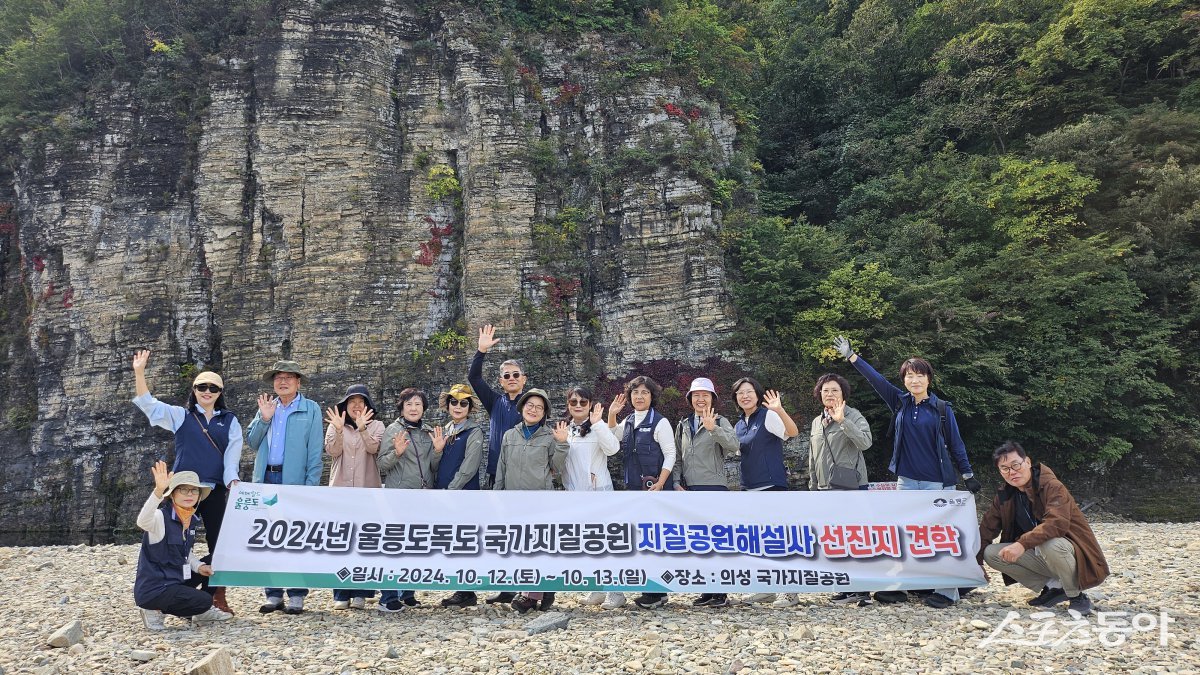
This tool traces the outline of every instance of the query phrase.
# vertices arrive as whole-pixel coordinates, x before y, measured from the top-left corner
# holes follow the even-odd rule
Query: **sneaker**
[[[151,610],[139,608],[145,628],[152,631],[161,631],[166,629],[164,620],[165,616],[160,610]]]
[[[923,601],[926,606],[938,609],[944,609],[954,605],[955,601],[948,597],[939,593],[934,592],[926,596]]]
[[[832,604],[839,605],[844,605],[856,603],[858,600],[856,593],[843,592],[839,592],[832,597],[830,601]]]
[[[868,606],[872,604],[872,598],[870,592],[862,592],[853,594],[857,599],[856,605],[859,607],[863,607]]]
[[[1068,607],[1069,611],[1076,612],[1081,616],[1086,616],[1091,614],[1093,610],[1093,603],[1086,594],[1081,592],[1080,594],[1070,599]]]
[[[783,593],[778,596],[776,600],[772,603],[772,607],[777,608],[787,608],[800,604],[796,593]]]
[[[348,610],[350,606],[350,600],[335,600],[333,603],[333,610]]]
[[[715,594],[706,593],[702,594],[692,602],[692,605],[698,607],[703,606],[707,606]]]
[[[485,604],[510,603],[516,598],[516,593],[512,592],[501,592],[496,595],[490,597],[485,600]]]
[[[538,607],[538,601],[531,598],[523,594],[518,594],[511,603],[511,607],[520,614],[524,614]]]
[[[405,604],[397,598],[384,603],[380,603],[378,607],[378,611],[389,613],[395,613],[403,611],[405,608]]]
[[[772,603],[776,598],[776,593],[754,593],[744,600],[747,603]]]
[[[713,594],[711,598],[704,606],[711,608],[716,608],[727,607],[731,605],[727,594]]]
[[[604,602],[607,595],[605,592],[591,592],[583,599],[582,604],[592,606],[599,606]]]
[[[283,608],[283,597],[272,597],[268,596],[265,603],[259,607],[259,613],[268,614],[274,612]]]
[[[304,596],[289,596],[286,605],[283,609],[283,613],[291,615],[297,615],[303,613],[304,609]]]
[[[365,609],[366,599],[367,598],[359,596],[349,599],[349,607],[352,609],[361,610]]]
[[[1068,599],[1068,597],[1062,588],[1052,588],[1044,587],[1041,593],[1036,597],[1028,601],[1029,605],[1037,607],[1052,607]]]
[[[634,599],[634,604],[642,609],[654,609],[665,606],[668,601],[667,595],[661,593],[657,594],[647,593],[643,593]]]
[[[544,592],[538,607],[539,611],[546,611],[553,606],[555,599],[555,592]]]
[[[442,600],[441,607],[454,607],[463,608],[477,605],[477,598],[476,594],[472,592],[456,591],[449,597]]]
[[[204,624],[229,620],[233,616],[225,612],[214,606],[202,613],[191,618],[193,622],[199,624]]]
[[[611,593],[607,593],[605,599],[601,605],[601,608],[605,610],[612,610],[622,607],[626,602],[625,594],[618,592],[613,592]]]
[[[413,607],[418,606],[422,604],[419,600],[416,599],[415,595],[409,595],[407,596],[402,596],[401,600],[405,605],[409,607]]]
[[[909,595],[904,591],[878,591],[873,594],[874,600],[882,604],[895,604],[907,601]]]

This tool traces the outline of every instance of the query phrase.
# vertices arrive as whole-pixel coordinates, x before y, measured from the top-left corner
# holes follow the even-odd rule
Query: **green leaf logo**
[[[267,506],[271,506],[275,505],[278,501],[278,495],[274,494],[269,497],[264,498],[262,503]]]

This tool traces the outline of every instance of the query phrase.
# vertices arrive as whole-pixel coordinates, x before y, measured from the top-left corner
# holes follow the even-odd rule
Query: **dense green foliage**
[[[835,367],[829,338],[843,332],[886,374],[908,355],[924,355],[939,369],[934,387],[953,401],[977,456],[1009,435],[1026,441],[1048,459],[1073,465],[1109,465],[1128,454],[1188,465],[1200,455],[1200,42],[1200,12],[1178,0],[486,0],[471,6],[511,30],[547,33],[565,44],[588,31],[612,31],[633,48],[617,65],[617,78],[672,78],[724,106],[739,125],[742,160],[729,167],[697,166],[687,169],[713,185],[716,202],[729,206],[726,235],[734,295],[744,326],[736,344],[768,384],[802,395],[815,373]],[[195,115],[202,59],[254,34],[247,25],[267,26],[279,10],[270,0],[8,0],[0,10],[0,133],[10,142],[17,130],[68,130],[81,121],[60,114],[121,79],[142,86],[172,79],[182,116]],[[544,225],[565,240],[578,235],[575,213]],[[853,401],[877,421],[885,418],[874,398],[860,392]],[[325,11],[354,4],[355,0],[322,0]],[[449,11],[443,3],[418,2],[423,12]]]

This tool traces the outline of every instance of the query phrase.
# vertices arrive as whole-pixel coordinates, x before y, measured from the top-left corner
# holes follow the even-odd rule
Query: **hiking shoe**
[[[592,606],[599,606],[604,602],[607,594],[603,592],[591,592],[583,599],[582,604]]]
[[[787,608],[800,604],[796,593],[783,593],[778,596],[771,606],[775,608]]]
[[[283,597],[267,597],[266,602],[260,606],[259,611],[260,613],[267,614],[274,612],[283,608]]]
[[[731,605],[727,594],[713,594],[711,598],[704,606],[711,608],[716,608],[727,607]]]
[[[139,608],[144,625],[147,630],[156,631],[161,631],[166,629],[164,620],[165,616],[160,610],[152,610]]]
[[[297,615],[303,613],[304,609],[304,596],[289,596],[285,607],[283,607],[283,613],[290,615]]]
[[[668,601],[666,594],[654,593],[643,593],[634,599],[634,604],[642,609],[655,609],[666,605]]]
[[[381,602],[378,607],[378,611],[389,613],[395,613],[403,611],[405,608],[405,604],[397,598],[383,603]]]
[[[692,602],[692,605],[698,607],[707,605],[714,595],[710,593],[702,594]]]
[[[349,605],[350,609],[354,609],[361,610],[365,609],[366,599],[367,598],[359,596],[349,599]]]
[[[463,608],[477,605],[477,598],[476,594],[472,592],[456,591],[449,597],[442,600],[441,607],[454,607]]]
[[[1068,599],[1068,597],[1062,588],[1052,588],[1044,587],[1042,592],[1036,597],[1028,601],[1029,605],[1037,607],[1052,607]]]
[[[416,599],[415,595],[410,595],[406,596],[402,596],[400,599],[405,605],[409,607],[413,607],[421,605],[420,601]]]
[[[907,601],[909,595],[904,591],[878,591],[873,594],[874,600],[882,604],[895,604]]]
[[[613,593],[607,593],[604,602],[601,604],[601,608],[605,610],[610,610],[620,608],[627,602],[624,594],[619,592],[615,592]]]
[[[335,600],[333,603],[333,610],[348,610],[350,606],[350,600]]]
[[[228,603],[226,593],[226,588],[220,587],[213,592],[213,605],[222,611],[234,617],[235,613]]]
[[[851,593],[857,600],[856,605],[859,607],[863,607],[871,605],[873,601],[870,592]]]
[[[831,603],[837,605],[844,605],[856,603],[858,600],[856,593],[840,592],[833,596],[830,600]]]
[[[225,612],[214,606],[202,613],[191,618],[193,622],[199,624],[205,624],[228,620],[232,618],[232,615]]]
[[[518,594],[511,603],[511,607],[520,614],[524,614],[538,607],[538,601],[531,598],[523,594]]]
[[[555,592],[544,592],[538,607],[539,611],[546,611],[554,604],[555,598]]]
[[[516,593],[512,592],[501,592],[496,595],[488,598],[485,601],[486,604],[510,603],[516,598]]]
[[[745,599],[745,603],[772,603],[776,598],[776,593],[755,593]]]
[[[923,601],[926,606],[938,609],[945,609],[955,604],[955,601],[948,597],[939,593],[934,592],[926,596]]]
[[[1086,594],[1081,592],[1080,594],[1070,599],[1068,610],[1073,612],[1077,612],[1080,616],[1086,616],[1091,614],[1093,610],[1093,603]]]

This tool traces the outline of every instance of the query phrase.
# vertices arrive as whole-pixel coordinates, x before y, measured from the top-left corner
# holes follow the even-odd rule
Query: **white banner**
[[[672,592],[818,592],[896,590],[978,586],[985,582],[975,558],[979,543],[974,497],[961,491],[715,492],[658,492],[466,491],[367,489],[241,483],[231,492],[214,561],[213,585],[316,588]]]

